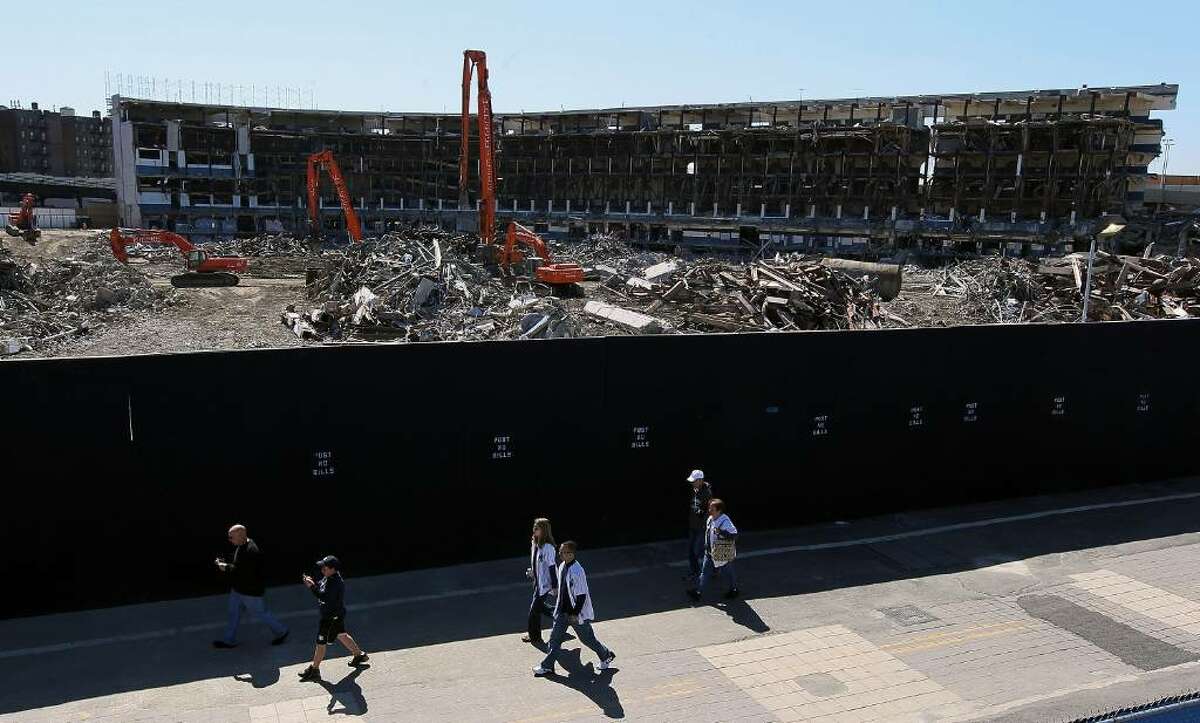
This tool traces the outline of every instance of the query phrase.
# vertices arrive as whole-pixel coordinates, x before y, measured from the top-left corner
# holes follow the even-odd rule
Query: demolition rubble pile
[[[1065,257],[1035,261],[997,257],[963,261],[944,268],[931,290],[932,295],[958,296],[965,323],[1071,322],[1081,320],[1084,295],[1087,291],[1087,253],[1075,253]],[[1097,252],[1092,277],[1088,317],[1090,321],[1107,321],[1200,316],[1200,259],[1163,256],[1146,258]]]
[[[868,284],[822,264],[819,259],[795,256],[752,262],[708,258],[695,260],[633,250],[612,238],[601,238],[557,252],[558,260],[575,260],[585,267],[584,294],[554,294],[550,287],[525,278],[505,277],[475,260],[476,240],[463,234],[452,234],[434,229],[419,229],[352,246],[309,284],[309,295],[319,303],[304,310],[289,305],[281,321],[301,338],[328,340],[472,340],[633,334],[869,328],[881,326],[876,294]]]
[[[211,256],[230,256],[254,258],[297,257],[310,254],[310,247],[307,241],[286,235],[265,235],[254,237],[212,241],[196,244]],[[152,263],[180,263],[180,251],[172,245],[164,244],[130,243],[124,248],[130,257],[143,258]]]
[[[260,278],[275,278],[298,277],[304,274],[306,266],[321,263],[317,259],[317,251],[306,240],[282,234],[202,242],[197,242],[197,246],[211,257],[241,257],[251,259],[248,276]],[[152,265],[161,265],[183,269],[185,261],[179,249],[172,245],[163,244],[131,243],[124,248],[129,258],[139,258]]]
[[[818,258],[795,255],[751,262],[706,258],[689,262],[672,256],[651,265],[598,263],[592,268],[601,281],[594,300],[585,305],[584,312],[636,331],[672,331],[685,333],[738,332],[784,330],[877,328],[880,324],[877,295],[868,284],[822,264]],[[628,323],[625,313],[631,311],[642,316],[635,325]]]
[[[310,253],[309,241],[285,234],[277,235],[262,235],[253,237],[211,242],[204,244],[204,249],[213,256],[267,257],[288,256],[302,256]]]
[[[110,251],[106,235],[100,235],[75,256],[65,260],[45,259],[32,262],[21,261],[0,250],[0,356],[18,353],[74,335],[86,333],[107,324],[149,311],[157,311],[173,302],[171,291],[154,287],[144,274],[117,261]]]

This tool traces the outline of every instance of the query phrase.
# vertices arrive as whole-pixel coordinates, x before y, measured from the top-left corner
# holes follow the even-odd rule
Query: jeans
[[[542,640],[542,619],[542,615],[553,616],[553,609],[548,606],[547,600],[550,596],[549,592],[543,594],[539,594],[535,591],[530,606],[528,617],[528,634],[531,642],[539,644]]]
[[[721,576],[725,577],[728,583],[728,589],[732,590],[737,588],[736,575],[734,568],[735,563],[731,561],[723,565],[719,568],[715,566],[710,554],[706,553],[697,586],[698,591],[703,592],[706,582],[714,576]]]
[[[702,560],[704,556],[704,543],[705,529],[689,529],[688,546],[688,558],[691,575],[694,578],[700,575]]]
[[[560,651],[569,623],[579,641],[592,650],[602,661],[608,659],[612,654],[596,637],[590,622],[582,621],[575,624],[570,624],[566,613],[555,616],[548,645],[548,652],[541,664],[542,669],[553,670],[555,665],[555,661]]]
[[[223,639],[227,643],[232,644],[236,642],[237,629],[239,624],[243,607],[268,626],[276,637],[280,636],[287,632],[288,628],[267,610],[264,597],[243,595],[231,589],[228,600],[228,621]]]

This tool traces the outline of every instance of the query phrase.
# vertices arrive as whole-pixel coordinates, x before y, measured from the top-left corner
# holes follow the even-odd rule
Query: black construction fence
[[[741,529],[762,530],[901,510],[1157,479],[1196,472],[1198,388],[1192,379],[1200,328],[1185,320],[1103,324],[590,339],[214,352],[152,356],[11,361],[1,364],[4,499],[0,546],[22,592],[0,597],[0,618],[220,592],[211,560],[226,551],[225,529],[243,522],[268,553],[274,582],[292,581],[321,555],[335,552],[355,576],[524,555],[531,518],[552,517],[557,537],[591,548],[685,536],[689,470],[703,468]]]

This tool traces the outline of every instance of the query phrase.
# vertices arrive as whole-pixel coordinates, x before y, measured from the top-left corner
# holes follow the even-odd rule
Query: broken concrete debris
[[[648,281],[654,281],[662,277],[675,272],[679,269],[680,263],[678,260],[672,259],[652,266],[644,270],[642,278]]]
[[[583,335],[682,333],[829,328],[874,328],[879,326],[873,285],[822,265],[818,259],[793,256],[760,261],[713,258],[691,259],[634,249],[615,239],[602,236],[554,251],[557,256],[581,263],[586,271],[581,293],[562,295],[549,286],[527,277],[501,275],[477,262],[476,238],[419,226],[326,255],[330,262],[324,271],[310,275],[310,297],[321,303],[310,314],[286,311],[281,318],[299,337],[315,333],[328,340],[381,339],[412,341],[479,339],[528,339]],[[376,296],[364,310],[363,289]]]
[[[967,323],[1073,322],[1081,320],[1084,294],[1087,284],[1087,253],[1074,253],[1067,256],[1039,261],[998,257],[965,260],[944,268],[930,292],[934,296],[945,295],[958,296]],[[1163,318],[1184,318],[1200,316],[1200,259],[1163,256],[1148,258],[1119,255],[1098,251],[1093,268],[1089,321],[1108,321]]]
[[[350,248],[314,278],[322,304],[314,312],[296,317],[285,314],[285,324],[306,323],[296,334],[316,334],[327,340],[354,339],[434,340],[527,339],[582,335],[736,332],[879,328],[1007,322],[1062,322],[1079,320],[1087,264],[1081,254],[1038,262],[998,257],[969,259],[933,269],[792,254],[763,259],[673,255],[636,249],[610,237],[597,237],[555,251],[558,256],[581,263],[587,272],[579,296],[556,296],[551,288],[528,278],[499,276],[475,262],[475,239],[430,228],[418,228]],[[1200,260],[1120,257],[1101,253],[1094,270],[1092,318],[1098,320],[1200,315],[1197,290]],[[949,297],[959,300],[938,314],[923,313],[921,305]],[[378,297],[364,309],[362,289]],[[901,284],[906,274],[916,283]]]
[[[588,301],[583,309],[585,313],[614,322],[639,334],[649,334],[660,333],[666,326],[663,321],[654,317],[634,311],[627,310],[613,305],[597,301]]]
[[[156,312],[176,302],[172,289],[155,287],[145,275],[136,269],[118,262],[113,256],[105,233],[88,241],[81,252],[65,259],[44,258],[33,261],[19,260],[0,248],[0,356],[11,355],[49,345],[66,337],[85,333],[111,323],[119,323],[141,314]]]
[[[1037,260],[986,255],[930,268],[790,254],[759,258],[647,251],[605,235],[554,248],[555,256],[582,264],[586,280],[564,293],[525,275],[503,274],[479,261],[477,236],[415,226],[359,244],[313,252],[305,242],[280,236],[205,245],[209,252],[259,254],[251,265],[267,263],[268,272],[300,277],[306,270],[308,302],[281,309],[280,321],[300,339],[328,342],[533,339],[636,334],[688,334],[1079,321],[1088,288],[1090,321],[1200,317],[1200,260],[1191,257],[1131,256],[1098,251],[1089,285],[1086,253]],[[159,311],[189,297],[151,283],[143,261],[124,266],[113,259],[104,236],[97,236],[71,257],[28,259],[0,251],[0,356],[14,356],[31,349],[38,353],[62,339]],[[157,254],[174,267],[182,264],[176,248],[148,247],[139,250],[152,262]]]

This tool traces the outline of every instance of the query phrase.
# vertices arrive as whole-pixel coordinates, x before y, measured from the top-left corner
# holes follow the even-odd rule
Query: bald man
[[[290,630],[267,610],[264,598],[265,582],[262,554],[254,541],[249,538],[246,527],[239,524],[228,529],[228,540],[235,547],[232,554],[226,561],[218,557],[215,561],[217,568],[229,577],[231,588],[228,600],[228,622],[223,639],[213,640],[213,647],[226,650],[237,646],[236,637],[243,607],[269,627],[273,634],[272,645],[281,645],[287,638]]]

